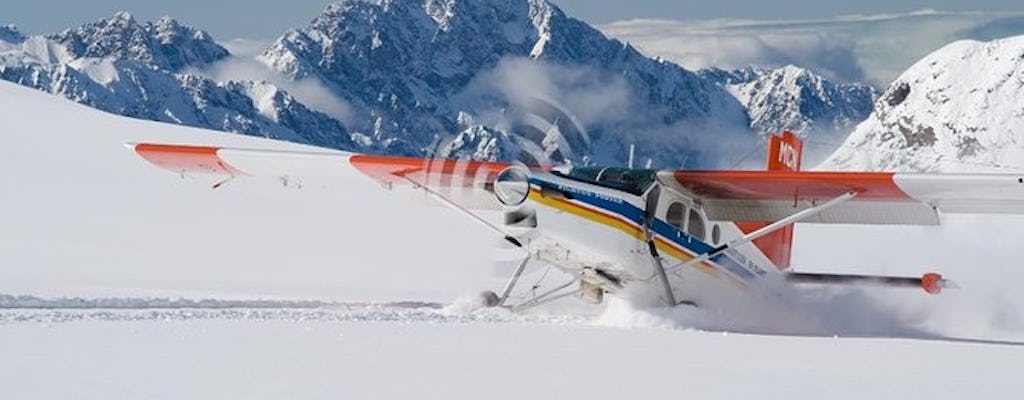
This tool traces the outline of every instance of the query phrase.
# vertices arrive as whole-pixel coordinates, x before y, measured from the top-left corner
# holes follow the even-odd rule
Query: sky
[[[149,0],[92,0],[88,1],[66,0],[0,0],[0,23],[14,24],[27,33],[35,34],[52,32],[112,15],[116,11],[127,10],[143,21],[169,15],[190,24],[202,27],[219,39],[247,38],[269,40],[275,38],[288,29],[304,25],[331,1],[327,0],[197,0],[155,1]],[[626,19],[647,18],[694,20],[729,18],[772,20],[815,19],[854,14],[904,13],[927,8],[946,11],[1024,11],[1024,3],[1019,0],[978,0],[967,2],[956,0],[866,0],[852,1],[804,0],[772,1],[722,0],[636,0],[627,1],[555,0],[567,13],[591,23],[600,24]]]
[[[955,12],[917,11],[908,13],[876,14],[868,16],[827,17],[818,19],[768,20],[721,19],[698,21],[645,20],[622,21],[598,25],[604,33],[632,44],[648,55],[664,58],[690,69],[713,67],[729,69],[755,65],[766,67],[793,65],[808,68],[834,81],[847,82],[866,82],[883,89],[915,62],[942,47],[958,40],[975,40],[984,41],[1024,34],[1024,12]]]
[[[594,0],[557,0],[556,3],[579,18],[596,23],[605,23],[623,19],[646,18],[696,20],[724,18],[735,18],[769,20],[816,19],[845,15],[905,13],[923,9],[933,9],[945,11],[1024,11],[1024,3],[1019,0],[978,0],[967,2],[960,0],[860,0],[854,1],[820,0],[753,1],[747,0],[642,0],[602,2],[597,7]]]

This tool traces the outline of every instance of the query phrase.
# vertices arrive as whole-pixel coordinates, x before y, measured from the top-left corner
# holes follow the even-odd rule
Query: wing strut
[[[425,185],[418,182],[404,174],[394,174],[397,176],[411,183],[415,187],[420,188],[440,202],[461,213],[467,216],[491,230],[504,237],[504,239],[518,248],[523,249],[524,245],[516,238],[508,234],[502,229],[486,220],[441,194]]]
[[[507,283],[503,290],[502,295],[498,298],[496,306],[500,306],[504,305],[521,276],[530,260],[532,256],[528,255],[518,266],[513,275]]]
[[[666,303],[671,307],[678,305],[674,292],[665,269],[660,255],[654,242],[654,236],[651,227],[654,217],[655,210],[661,193],[660,184],[655,184],[646,195],[646,204],[644,212],[643,226],[645,239],[648,248],[649,256],[651,260],[656,274],[663,287]]]
[[[859,193],[855,191],[851,191],[824,203],[805,209],[734,240],[713,249],[706,253],[702,254],[697,257],[684,262],[678,263],[665,269],[670,273],[676,270],[704,262],[721,253],[731,248],[745,244],[807,218],[825,211],[835,206],[839,205],[856,197]]]
[[[582,289],[577,289],[566,291],[562,290],[565,289],[579,281],[578,279],[573,279],[560,286],[559,286],[533,298],[521,304],[511,307],[512,311],[517,312],[542,305],[565,297],[576,295],[581,293]],[[558,292],[563,291],[562,293],[558,293]]]

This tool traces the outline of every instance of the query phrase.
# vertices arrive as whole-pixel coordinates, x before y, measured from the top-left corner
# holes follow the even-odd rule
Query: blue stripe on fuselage
[[[713,250],[712,246],[690,235],[659,219],[655,219],[652,225],[652,230],[671,242],[685,248],[695,254],[704,254]],[[712,257],[711,261],[721,266],[735,275],[750,280],[756,275],[745,268],[733,259],[732,254],[736,250],[726,250],[726,252]]]

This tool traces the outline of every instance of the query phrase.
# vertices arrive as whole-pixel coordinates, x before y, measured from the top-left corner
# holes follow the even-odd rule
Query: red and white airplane
[[[629,287],[649,291],[671,306],[688,305],[717,310],[773,303],[799,283],[862,283],[918,287],[934,295],[952,284],[937,273],[908,277],[797,273],[789,271],[794,223],[839,224],[939,225],[941,213],[989,213],[1024,214],[1024,175],[982,174],[912,174],[864,172],[801,172],[802,142],[788,131],[770,139],[767,171],[687,171],[589,167],[531,167],[501,163],[378,156],[329,151],[298,152],[164,144],[129,144],[141,157],[160,167],[181,174],[210,174],[223,176],[221,182],[243,177],[269,177],[287,186],[344,185],[352,179],[372,178],[390,189],[404,187],[422,191],[473,219],[521,249],[526,255],[501,292],[485,292],[486,304],[520,310],[570,295],[599,303],[606,294],[617,295]],[[572,278],[550,290],[511,305],[510,295],[531,260],[555,266]],[[484,209],[504,211],[504,223],[492,223],[475,212]]]

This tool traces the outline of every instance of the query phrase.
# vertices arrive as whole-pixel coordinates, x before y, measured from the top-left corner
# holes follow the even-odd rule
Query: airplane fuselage
[[[658,267],[667,270],[669,285],[677,302],[712,308],[725,308],[752,300],[759,303],[785,289],[781,273],[755,246],[744,246],[728,250],[706,261],[682,268],[672,268],[743,234],[732,222],[708,221],[699,204],[689,197],[664,186],[656,179],[633,191],[586,182],[558,173],[533,173],[530,179],[530,193],[524,206],[534,211],[537,228],[529,247],[536,257],[611,294],[620,293],[624,287],[643,287],[665,300],[664,285],[658,274]]]

